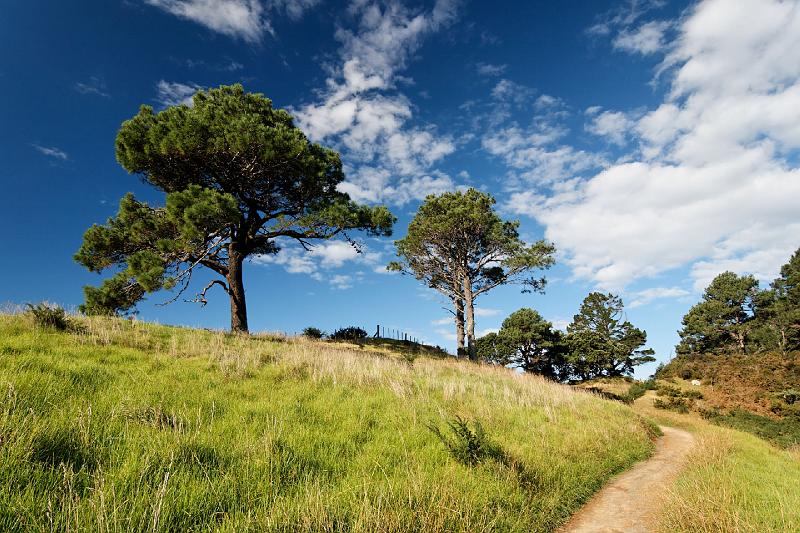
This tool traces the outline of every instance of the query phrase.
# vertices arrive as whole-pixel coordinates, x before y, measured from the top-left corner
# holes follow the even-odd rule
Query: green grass
[[[637,401],[636,410],[662,424],[684,428],[695,434],[697,442],[685,466],[668,493],[660,518],[659,531],[666,533],[726,533],[779,532],[792,533],[800,531],[800,450],[782,450],[750,434],[710,424],[694,414],[684,415],[651,408],[647,397]]]
[[[788,448],[800,446],[800,419],[792,418],[786,418],[779,420],[775,420],[739,409],[736,409],[727,414],[713,411],[704,412],[703,416],[714,423],[751,433],[782,448]]]
[[[530,376],[520,376],[506,370],[425,357],[415,359],[369,347],[357,348],[270,336],[249,337],[109,319],[72,319],[78,326],[68,333],[34,328],[26,316],[0,315],[0,531],[553,531],[611,476],[650,454],[652,427],[627,407]],[[430,427],[445,427],[458,416],[478,424],[498,453],[472,463],[457,460]]]

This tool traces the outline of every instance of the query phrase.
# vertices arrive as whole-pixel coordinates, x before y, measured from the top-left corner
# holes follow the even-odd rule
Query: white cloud
[[[33,143],[31,146],[45,156],[64,161],[70,159],[67,153],[61,149],[56,147],[48,147]]]
[[[85,82],[76,82],[74,86],[75,91],[81,94],[92,94],[106,98],[110,98],[110,94],[106,93],[106,84],[102,77],[96,76],[92,76]]]
[[[266,17],[266,12],[260,0],[145,0],[145,2],[178,17],[186,19],[202,25],[213,31],[249,42],[254,43],[260,42],[264,32],[272,32],[270,24]]]
[[[477,63],[475,68],[477,73],[482,76],[493,77],[502,75],[507,69],[507,65],[503,64],[492,64],[480,62]]]
[[[497,100],[513,103],[520,105],[529,101],[535,93],[532,89],[508,79],[501,79],[493,88],[490,95]]]
[[[406,126],[412,117],[412,105],[405,96],[394,92],[399,81],[409,82],[397,73],[405,67],[409,58],[419,47],[424,37],[454,20],[457,2],[453,0],[438,0],[430,12],[414,13],[394,1],[384,4],[365,0],[353,0],[349,12],[360,15],[357,31],[339,28],[335,36],[341,43],[341,65],[333,69],[318,102],[306,104],[294,111],[299,126],[315,141],[332,142],[343,151],[346,160],[358,168],[348,173],[348,180],[340,188],[357,200],[388,201],[400,204],[417,196],[416,186],[439,189],[443,185],[452,186],[452,180],[434,175],[430,167],[455,150],[455,143],[451,138],[439,135],[432,127],[421,128]]]
[[[291,19],[296,20],[300,19],[308,10],[313,8],[320,4],[321,0],[271,0],[271,5],[276,8],[285,11]]]
[[[633,298],[628,305],[628,308],[634,308],[646,305],[657,299],[663,299],[678,298],[687,296],[691,293],[684,289],[677,287],[653,287],[634,293]]]
[[[160,80],[157,84],[157,93],[156,100],[164,107],[183,104],[189,106],[193,106],[192,97],[197,91],[203,88],[193,83],[168,82],[164,80]]]
[[[478,307],[476,306],[474,310],[476,317],[486,317],[495,316],[501,313],[501,310],[497,309],[485,308]]]
[[[329,280],[330,285],[334,288],[340,290],[345,290],[353,287],[354,280],[353,276],[341,274],[333,275]]]
[[[591,122],[585,126],[586,131],[595,135],[606,138],[611,143],[620,146],[625,145],[628,133],[635,125],[634,121],[630,119],[626,113],[615,111],[607,111],[599,112],[598,108],[595,107],[587,109],[587,114],[591,116]]]
[[[623,51],[643,55],[650,55],[665,50],[665,35],[667,31],[671,26],[671,23],[664,21],[651,21],[633,29],[624,29],[614,38],[613,43],[614,48]]]
[[[363,279],[364,271],[357,271],[354,275],[348,274],[329,274],[331,270],[342,268],[348,264],[367,267],[376,272],[380,269],[386,270],[383,264],[384,253],[370,248],[364,244],[360,245],[360,253],[350,243],[342,241],[324,241],[315,244],[310,250],[306,250],[287,242],[279,243],[282,247],[277,254],[262,255],[254,257],[252,261],[257,264],[266,266],[275,265],[282,267],[288,273],[309,275],[312,279],[322,282],[327,282],[337,289],[344,289],[352,287],[353,282]]]
[[[511,209],[535,216],[546,228],[546,237],[556,243],[577,276],[589,279],[606,289],[619,289],[638,278],[649,277],[674,268],[689,265],[697,287],[703,287],[714,275],[726,269],[755,273],[768,280],[799,245],[800,213],[796,206],[800,193],[800,64],[795,57],[800,45],[800,22],[798,1],[756,0],[706,0],[696,5],[680,22],[677,38],[661,70],[669,75],[669,92],[662,104],[637,120],[631,133],[641,151],[587,179],[577,178],[561,180],[549,189],[517,192],[508,204]],[[530,160],[519,151],[536,149],[510,145],[504,155],[515,169]],[[578,176],[574,169],[564,165],[562,174]]]
[[[513,125],[486,135],[482,141],[483,148],[493,155],[501,157],[510,168],[515,169],[517,177],[532,184],[552,184],[603,165],[605,161],[599,155],[580,150],[565,144],[554,144],[567,133],[562,127],[548,122],[539,122],[526,129]]]
[[[666,0],[628,0],[600,16],[595,24],[587,29],[587,33],[592,36],[607,36],[613,33],[623,31],[628,31],[645,15],[664,6]]]

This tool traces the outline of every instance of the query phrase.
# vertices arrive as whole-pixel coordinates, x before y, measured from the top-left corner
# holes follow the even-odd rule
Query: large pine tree
[[[334,151],[309,141],[287,111],[273,108],[271,101],[260,94],[246,93],[240,84],[196,93],[192,105],[176,105],[159,112],[143,105],[136,116],[122,124],[116,140],[116,156],[121,166],[165,194],[165,207],[153,207],[127,194],[121,201],[119,213],[105,224],[89,227],[75,259],[93,272],[115,267],[118,273],[99,288],[87,288],[86,311],[113,312],[130,308],[143,293],[174,288],[185,290],[196,268],[206,268],[217,275],[195,298],[204,303],[207,289],[219,285],[229,296],[232,331],[248,331],[248,321],[242,265],[250,255],[276,253],[279,249],[276,239],[292,239],[307,248],[317,239],[328,239],[352,230],[364,230],[373,235],[390,236],[394,218],[386,208],[357,205],[336,188],[345,179],[339,155]]]

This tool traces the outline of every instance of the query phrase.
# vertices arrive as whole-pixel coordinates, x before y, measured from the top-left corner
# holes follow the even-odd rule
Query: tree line
[[[736,352],[742,354],[775,351],[785,354],[790,351],[800,350],[800,248],[781,269],[778,277],[767,287],[762,289],[757,279],[751,275],[741,275],[728,271],[718,275],[705,290],[700,302],[694,305],[682,319],[682,328],[679,332],[680,342],[675,348],[678,355]]]
[[[592,292],[584,300],[565,333],[556,329],[535,310],[527,308],[520,309],[505,319],[499,331],[478,339],[478,351],[481,359],[488,363],[518,368],[526,372],[537,374],[558,381],[581,381],[604,377],[630,376],[636,366],[654,361],[652,349],[644,348],[647,338],[646,332],[634,326],[625,318],[623,300],[616,295]]]

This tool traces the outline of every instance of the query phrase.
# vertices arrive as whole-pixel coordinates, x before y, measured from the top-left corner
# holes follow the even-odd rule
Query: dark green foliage
[[[135,305],[144,298],[145,289],[136,281],[127,277],[124,273],[120,273],[103,281],[100,287],[84,286],[84,303],[79,306],[79,311],[86,315],[97,315],[122,316],[136,313],[134,309]]]
[[[675,398],[702,399],[703,395],[700,391],[692,390],[684,390],[668,385],[662,385],[656,391],[656,395]]]
[[[774,397],[784,402],[789,405],[793,405],[796,403],[800,402],[800,390],[792,389],[788,389],[775,394],[774,393]]]
[[[705,291],[702,301],[694,306],[683,318],[683,328],[679,333],[682,340],[676,348],[677,353],[705,352],[723,347],[735,347],[743,353],[748,335],[751,329],[755,311],[758,283],[753,276],[739,276],[732,272],[724,272],[716,277]]]
[[[477,340],[478,357],[489,363],[516,367],[528,372],[538,374],[559,381],[563,381],[569,378],[571,372],[566,359],[566,347],[561,333],[553,328],[551,323],[547,321],[536,311],[528,308],[523,308],[513,313],[505,319],[499,332],[489,334]]]
[[[702,412],[703,417],[715,423],[750,433],[768,441],[782,448],[788,448],[800,445],[800,418],[786,418],[782,420],[775,420],[740,409],[736,409],[727,414],[714,410]]]
[[[217,284],[228,294],[231,306],[231,330],[248,331],[242,269],[244,259],[254,254],[278,253],[281,240],[297,242],[307,247],[314,239],[327,239],[346,234],[351,230],[364,230],[371,235],[390,236],[394,218],[386,208],[357,205],[336,187],[345,179],[338,153],[308,140],[287,111],[273,108],[271,101],[260,94],[246,93],[240,84],[196,93],[192,107],[180,104],[156,113],[150,106],[142,106],[138,114],[122,124],[116,140],[117,161],[125,168],[165,194],[165,207],[154,207],[135,199],[131,193],[122,198],[117,216],[88,229],[75,259],[95,273],[115,266],[118,275],[99,289],[86,291],[85,312],[111,314],[129,311],[145,293],[177,287],[184,292],[196,267],[204,267],[218,275],[193,300],[206,304],[206,291]]]
[[[472,189],[460,191],[428,196],[410,223],[406,237],[395,242],[400,261],[388,264],[388,269],[413,275],[427,286],[438,291],[452,301],[457,321],[457,338],[459,352],[463,347],[463,337],[466,333],[468,347],[474,343],[474,299],[497,286],[513,283],[522,285],[524,292],[543,290],[545,279],[531,275],[534,270],[549,268],[554,262],[553,255],[556,249],[550,244],[541,240],[529,246],[519,238],[519,221],[503,221],[494,210],[495,199],[491,195]],[[470,351],[470,358],[477,358],[475,349]]]
[[[325,334],[321,329],[314,327],[306,327],[303,331],[302,335],[308,338],[318,340],[323,338]]]
[[[783,353],[794,350],[800,350],[800,250],[799,248],[781,269],[779,277],[772,282],[770,289],[760,293],[756,314],[755,342],[762,349],[776,349]]]
[[[505,464],[508,459],[501,447],[489,439],[482,425],[477,419],[472,421],[471,428],[468,421],[457,415],[455,418],[446,422],[449,432],[445,433],[436,425],[432,423],[427,426],[445,446],[455,460],[471,467],[487,460],[494,460]]]
[[[592,292],[584,299],[579,312],[568,327],[566,340],[569,351],[568,359],[575,377],[582,380],[604,377],[631,375],[635,366],[654,361],[652,349],[643,349],[647,338],[646,332],[633,326],[629,321],[623,319],[623,303],[620,298],[611,294]]]
[[[655,387],[655,383],[653,379],[642,382],[637,381],[631,384],[628,390],[624,396],[624,401],[627,403],[631,403],[645,394],[649,390],[653,390]]]
[[[365,339],[368,335],[366,331],[362,328],[354,326],[341,328],[334,331],[329,337],[329,339],[337,341],[353,341]]]
[[[726,272],[716,277],[705,291],[702,301],[694,306],[683,319],[683,329],[679,332],[682,340],[675,349],[678,354],[728,353],[736,351],[742,354],[776,350],[783,354],[800,349],[800,248],[781,269],[779,277],[773,281],[768,289],[758,290],[758,283],[753,276],[739,276],[731,272]]]
[[[27,312],[32,318],[35,325],[39,327],[61,331],[67,330],[70,326],[70,322],[64,309],[59,306],[45,303],[34,304],[26,303]]]
[[[653,407],[660,409],[673,410],[684,414],[689,412],[693,403],[685,398],[677,397],[669,397],[665,400],[659,399],[655,399],[653,403]]]

